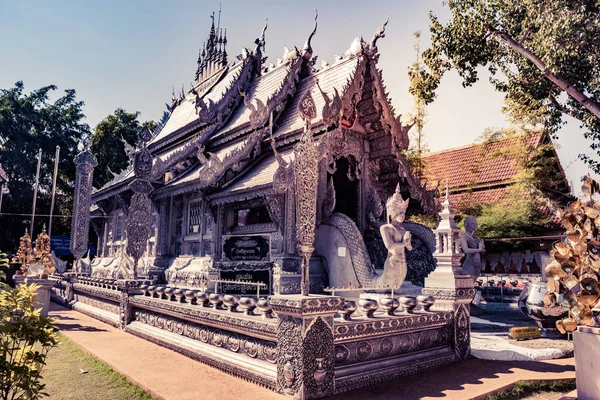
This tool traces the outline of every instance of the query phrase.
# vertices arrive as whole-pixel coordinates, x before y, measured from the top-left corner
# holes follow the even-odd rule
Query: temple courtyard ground
[[[78,312],[52,304],[50,314],[62,334],[86,352],[108,365],[155,398],[184,400],[188,399],[253,400],[283,399],[284,397],[200,363],[177,353],[122,331]],[[482,399],[489,395],[510,387],[520,380],[540,381],[575,380],[574,358],[568,358],[540,362],[490,361],[473,358],[461,363],[441,368],[425,373],[395,380],[330,397],[330,399],[382,399],[398,399],[402,400],[427,399],[461,400]],[[90,385],[90,391],[104,390],[100,384]],[[63,397],[54,392],[52,398],[66,399],[74,397]],[[81,368],[65,362],[63,368]],[[81,384],[85,385],[88,378],[81,374]],[[539,400],[547,397],[530,397]],[[115,399],[108,393],[106,398]]]

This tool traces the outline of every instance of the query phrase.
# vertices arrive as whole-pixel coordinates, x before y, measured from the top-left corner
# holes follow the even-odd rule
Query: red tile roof
[[[505,187],[494,188],[485,190],[471,191],[453,194],[450,194],[450,200],[455,210],[459,211],[470,208],[472,205],[483,204],[494,204],[502,201],[508,198],[511,190],[510,186],[503,186]]]
[[[485,144],[475,144],[423,155],[424,167],[423,176],[428,180],[428,188],[436,187],[439,181],[440,187],[445,186],[445,180],[448,179],[448,185],[451,191],[486,186],[511,183],[517,172],[516,159],[506,156],[488,156],[492,154],[497,153],[516,144],[521,137],[515,135]],[[535,148],[542,143],[545,134],[535,133],[528,138],[528,144]]]

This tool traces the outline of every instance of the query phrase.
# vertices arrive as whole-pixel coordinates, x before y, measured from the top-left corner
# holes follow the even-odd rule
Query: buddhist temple
[[[269,26],[259,29],[255,44],[231,60],[227,50],[226,30],[214,28],[214,17],[206,42],[200,50],[193,87],[173,97],[158,127],[148,135],[147,150],[151,157],[151,227],[138,270],[140,276],[164,274],[167,281],[202,285],[218,276],[234,279],[241,276],[227,271],[252,271],[244,277],[264,282],[282,292],[298,291],[300,267],[298,219],[303,217],[316,231],[316,249],[310,261],[311,284],[316,291],[327,284],[327,271],[336,261],[328,259],[327,237],[319,236],[319,226],[326,223],[332,214],[342,215],[334,220],[348,242],[358,242],[356,251],[349,250],[354,269],[371,268],[363,239],[366,232],[377,233],[385,212],[384,203],[399,183],[403,196],[411,199],[409,211],[435,213],[434,190],[427,190],[412,174],[403,153],[407,148],[409,126],[403,125],[391,104],[377,63],[380,56],[376,43],[385,36],[386,22],[367,42],[360,36],[349,42],[351,46],[331,63],[316,63],[317,57],[311,43],[317,32],[317,17],[303,47],[284,48],[282,56],[271,62],[263,55]],[[119,278],[129,275],[133,264],[127,250],[127,221],[133,193],[131,185],[137,177],[133,164],[92,195],[92,215],[104,217],[92,220],[98,239],[98,255],[92,266],[95,275]],[[300,182],[301,167],[295,158],[300,150],[315,167],[306,172],[314,173],[316,205],[303,216],[297,202],[303,197],[310,199],[312,189]],[[304,151],[298,145],[305,142]]]

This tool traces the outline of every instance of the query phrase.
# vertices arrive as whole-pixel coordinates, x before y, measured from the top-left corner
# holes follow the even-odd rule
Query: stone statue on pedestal
[[[480,240],[474,235],[478,228],[477,220],[474,216],[470,216],[465,219],[464,225],[465,229],[465,233],[461,235],[460,243],[462,251],[466,254],[462,264],[462,269],[474,279],[477,279],[481,272],[482,266],[481,255],[485,249],[483,240]]]
[[[407,272],[407,265],[405,257],[405,248],[412,251],[410,232],[404,229],[401,225],[404,220],[409,201],[403,199],[398,185],[393,196],[390,197],[386,203],[388,223],[381,226],[380,231],[383,241],[388,251],[388,256],[384,265],[384,272],[377,280],[377,284],[387,286],[394,288],[399,288],[405,280]]]

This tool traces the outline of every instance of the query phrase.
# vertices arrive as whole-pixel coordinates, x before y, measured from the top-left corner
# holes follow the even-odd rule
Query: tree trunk
[[[564,91],[595,116],[600,119],[600,105],[595,102],[580,91],[567,81],[553,74],[546,66],[543,61],[532,52],[528,50],[520,43],[514,40],[511,36],[506,33],[497,31],[491,29],[493,35],[533,63],[543,74],[547,78]]]

